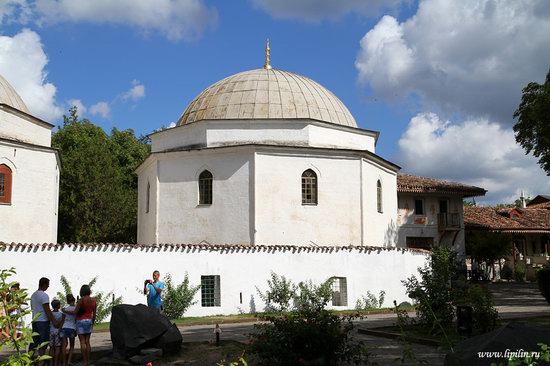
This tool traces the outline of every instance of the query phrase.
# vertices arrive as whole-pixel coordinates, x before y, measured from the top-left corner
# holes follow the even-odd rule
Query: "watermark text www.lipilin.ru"
[[[503,352],[487,352],[489,351],[482,352],[478,352],[478,358],[505,358],[503,359],[517,358],[522,359],[526,357],[530,357],[534,359],[540,358],[540,352],[535,351],[531,352],[520,349],[514,351],[507,349]]]

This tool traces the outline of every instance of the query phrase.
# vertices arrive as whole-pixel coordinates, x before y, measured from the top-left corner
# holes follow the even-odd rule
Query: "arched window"
[[[0,204],[11,204],[12,180],[12,172],[10,168],[5,164],[1,164],[0,167]]]
[[[213,181],[213,177],[212,173],[205,169],[199,176],[199,204],[204,205],[208,205],[212,204],[212,198],[213,194],[212,187]]]
[[[378,180],[377,183],[377,210],[380,214],[381,213],[383,212],[382,199],[382,185],[380,180]]]
[[[150,184],[148,181],[147,185],[146,194],[146,213],[149,213],[150,207]]]
[[[317,175],[313,170],[309,169],[304,171],[301,178],[302,190],[302,205],[316,205],[318,202],[318,198]]]

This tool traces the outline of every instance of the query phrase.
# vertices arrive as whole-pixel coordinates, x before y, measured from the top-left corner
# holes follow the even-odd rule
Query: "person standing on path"
[[[64,313],[71,315],[76,315],[76,332],[79,338],[82,357],[84,366],[88,366],[91,352],[90,340],[94,322],[95,323],[97,308],[97,303],[95,298],[91,296],[91,289],[89,285],[85,284],[80,288],[80,297],[73,311],[66,309],[63,310]]]
[[[42,277],[39,281],[39,288],[31,296],[31,308],[33,320],[32,323],[32,331],[37,334],[33,338],[33,342],[30,347],[30,349],[38,348],[39,345],[50,340],[50,323],[53,319],[53,315],[50,306],[49,296],[45,292],[49,287],[50,282],[48,278]],[[38,349],[38,353],[40,356],[44,355],[47,347],[46,346]]]
[[[159,280],[160,276],[160,272],[156,269],[153,273],[153,280],[145,280],[144,287],[144,293],[147,297],[147,303],[149,307],[154,309],[160,312],[163,310],[162,299],[161,295],[164,288],[164,284]]]

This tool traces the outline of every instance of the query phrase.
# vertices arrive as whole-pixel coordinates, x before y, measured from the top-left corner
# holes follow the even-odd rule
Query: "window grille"
[[[346,277],[332,277],[332,306],[348,306],[347,293],[347,281]]]
[[[206,275],[201,277],[201,307],[217,307],[221,306],[220,285],[220,275]]]
[[[380,214],[381,213],[383,212],[382,199],[382,185],[380,180],[378,180],[377,183],[377,210]]]
[[[5,175],[4,173],[0,173],[0,197],[4,197],[5,195]]]
[[[213,192],[212,187],[213,181],[213,177],[212,173],[205,169],[199,176],[199,204],[204,205],[208,205],[212,204],[212,198]]]
[[[318,202],[318,197],[317,190],[318,192],[317,181],[317,175],[313,170],[309,169],[303,172],[301,180],[302,184],[302,205],[316,205]]]

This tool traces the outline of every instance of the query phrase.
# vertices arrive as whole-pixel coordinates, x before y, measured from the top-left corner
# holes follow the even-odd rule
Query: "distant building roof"
[[[484,207],[464,206],[464,222],[467,229],[496,230],[494,231],[513,232],[550,233],[550,210],[537,208],[508,208]]]
[[[482,196],[487,192],[485,189],[460,183],[442,180],[399,173],[397,177],[397,191],[403,193],[429,193],[450,194],[461,195],[465,197]]]
[[[541,204],[547,204],[546,207],[550,208],[550,199],[550,195],[537,195],[535,198],[530,201],[527,205],[529,207],[537,206],[537,207]]]

